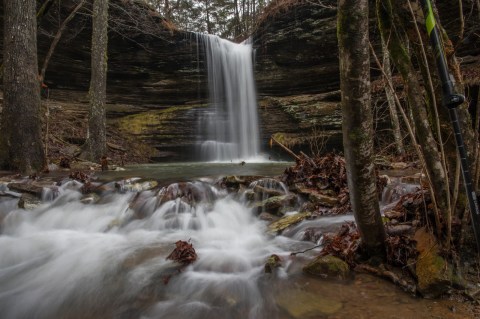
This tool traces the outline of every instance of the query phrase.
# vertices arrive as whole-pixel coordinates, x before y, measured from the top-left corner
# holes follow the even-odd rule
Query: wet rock
[[[174,183],[162,188],[158,193],[158,204],[162,204],[168,201],[179,199],[184,203],[190,206],[194,205],[198,203],[205,203],[209,204],[213,203],[213,200],[217,198],[218,193],[216,189],[207,183],[199,182],[181,182],[179,183]]]
[[[244,192],[245,199],[252,202],[253,201],[255,201],[256,195],[256,193],[252,190],[248,190]]]
[[[38,197],[29,193],[23,193],[18,203],[18,207],[27,210],[33,210],[40,206],[42,203],[41,199]]]
[[[126,183],[120,186],[122,191],[131,192],[139,192],[143,191],[150,190],[158,186],[158,182],[154,181],[146,181],[142,182]]]
[[[283,207],[287,206],[291,207],[292,206],[296,203],[296,196],[291,194],[290,195],[286,195],[278,196],[271,197],[262,202],[261,205],[263,208],[263,210],[269,213],[274,214],[278,214],[278,213]]]
[[[275,221],[279,219],[279,217],[268,213],[267,212],[263,212],[257,217],[261,220],[272,222]]]
[[[316,258],[303,267],[303,271],[308,274],[325,278],[331,278],[344,280],[349,278],[350,274],[350,269],[347,263],[340,259],[334,256],[330,255],[320,256]]]
[[[305,318],[323,318],[323,316],[329,316],[333,315],[342,309],[343,305],[339,302],[322,296],[301,290],[289,290],[281,294],[277,299],[278,306],[290,314],[291,317],[296,319]]]
[[[436,298],[447,292],[450,289],[453,276],[452,267],[446,262],[444,258],[439,255],[439,248],[434,236],[428,232],[425,228],[417,230],[414,237],[417,243],[417,249],[419,253],[416,265],[416,273],[418,280],[418,291],[426,298]]]
[[[276,270],[274,269],[281,267],[281,259],[278,255],[274,254],[272,254],[267,260],[264,267],[264,272],[267,273],[272,273]]]
[[[91,193],[82,197],[80,201],[84,204],[92,204],[96,203],[100,200],[100,196],[95,193]]]
[[[267,188],[259,185],[257,185],[253,188],[253,192],[257,194],[261,197],[269,197],[280,196],[285,195],[285,191],[281,190]]]
[[[36,197],[41,198],[43,190],[43,187],[35,184],[33,183],[11,183],[7,185],[9,189],[12,190],[23,193],[27,193]]]
[[[277,221],[269,225],[269,232],[272,233],[279,233],[285,229],[290,226],[298,223],[311,216],[311,212],[306,212],[302,213],[299,213],[286,216],[283,217]]]
[[[311,189],[305,188],[299,185],[298,187],[297,185],[298,192],[307,196],[309,201],[315,204],[322,206],[328,207],[332,207],[336,206],[339,202],[338,198],[332,196],[326,195],[314,189]]]

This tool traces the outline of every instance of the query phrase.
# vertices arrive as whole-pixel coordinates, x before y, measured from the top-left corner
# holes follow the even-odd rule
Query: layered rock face
[[[323,1],[325,6],[316,5],[306,1],[299,1],[291,4],[276,7],[272,4],[269,13],[262,17],[253,36],[256,53],[256,76],[261,108],[260,112],[263,122],[268,121],[272,112],[289,120],[277,121],[263,127],[264,139],[275,133],[281,133],[286,142],[290,141],[315,153],[310,144],[320,141],[308,141],[304,139],[313,130],[321,132],[322,147],[341,149],[341,122],[339,84],[339,70],[336,31],[336,1]]]
[[[205,86],[202,82],[203,76],[202,68],[197,58],[196,38],[194,34],[182,32],[169,28],[168,23],[154,11],[137,1],[111,0],[110,6],[108,60],[108,100],[113,103],[117,102],[147,105],[161,105],[182,104],[205,96]],[[81,91],[88,91],[90,71],[91,18],[90,14],[91,0],[87,3],[68,25],[55,51],[46,73],[45,82],[54,91],[58,89]],[[78,1],[66,0],[61,2],[61,6],[52,5],[45,16],[40,21],[38,43],[39,63],[43,64],[43,59],[50,45],[53,36],[58,30],[58,21],[63,21]]]
[[[338,51],[336,33],[336,1],[327,0],[318,2],[301,0],[297,1],[279,1],[270,3],[270,12],[261,19],[253,36],[255,46],[257,47],[256,62],[257,85],[262,106],[268,111],[259,110],[265,123],[270,118],[270,114],[280,113],[290,119],[281,121],[271,121],[275,124],[264,126],[264,137],[280,132],[294,141],[300,141],[304,149],[309,147],[308,141],[301,141],[304,136],[319,130],[323,131],[328,138],[327,148],[341,148],[341,124]],[[463,5],[463,12],[465,17],[463,39],[456,48],[456,54],[460,59],[465,74],[472,73],[472,68],[480,71],[480,38],[478,34],[480,23],[478,19],[480,8],[476,8],[472,1],[469,7]],[[436,1],[441,20],[451,40],[457,42],[462,33],[458,2]],[[381,58],[381,49],[374,9],[376,1],[371,1],[371,25],[370,40]],[[372,58],[372,81],[380,75]]]

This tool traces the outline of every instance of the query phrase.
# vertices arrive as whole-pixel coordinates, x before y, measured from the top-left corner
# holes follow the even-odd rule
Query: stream
[[[18,198],[0,196],[0,319],[101,318],[174,318],[209,319],[234,318],[470,318],[463,304],[448,300],[427,300],[408,295],[392,284],[370,275],[356,274],[354,279],[342,282],[310,277],[302,274],[302,266],[319,252],[319,248],[294,256],[289,254],[313,247],[316,243],[300,240],[308,227],[324,232],[334,232],[345,220],[354,220],[350,215],[317,218],[295,225],[279,236],[268,235],[266,222],[258,219],[240,196],[233,196],[217,186],[218,176],[229,175],[279,176],[290,163],[249,163],[242,165],[235,163],[179,163],[130,166],[124,171],[99,173],[97,182],[103,185],[100,196],[81,194],[81,182],[64,179],[60,185],[45,191],[44,202],[33,210],[17,209]],[[175,262],[165,259],[179,240],[191,242],[199,259],[181,270]],[[272,273],[265,273],[264,264],[272,253],[282,258],[281,266]],[[142,185],[153,181],[161,186],[150,190],[141,190]],[[140,188],[124,187],[119,193],[118,186],[127,180]],[[0,183],[0,190],[5,191],[5,186]]]

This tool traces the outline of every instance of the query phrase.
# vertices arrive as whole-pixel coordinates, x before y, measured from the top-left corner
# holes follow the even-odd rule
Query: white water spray
[[[237,44],[213,35],[207,35],[199,34],[199,41],[203,43],[207,64],[210,105],[208,111],[200,120],[199,125],[205,137],[201,144],[201,159],[209,161],[246,161],[259,157],[259,135],[256,91],[253,70],[253,54],[251,44]]]

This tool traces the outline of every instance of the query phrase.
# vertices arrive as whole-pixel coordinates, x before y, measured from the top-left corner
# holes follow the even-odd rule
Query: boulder
[[[417,243],[417,250],[419,254],[417,260],[415,269],[418,280],[418,291],[426,298],[437,298],[448,291],[451,287],[453,279],[453,269],[442,256],[439,255],[439,248],[437,243],[435,237],[424,228],[421,228],[416,231],[414,238]]]
[[[33,210],[40,206],[42,203],[41,199],[38,197],[29,193],[23,193],[18,203],[18,207],[27,210]]]
[[[340,259],[334,256],[328,255],[324,256],[320,256],[316,258],[303,267],[303,271],[308,274],[324,278],[328,278],[345,280],[350,277],[350,268],[347,263]]]
[[[342,303],[317,294],[312,293],[302,290],[288,289],[279,295],[276,300],[279,307],[286,311],[291,317],[296,319],[315,318],[333,317],[343,307]]]
[[[290,226],[298,223],[311,216],[311,212],[303,212],[305,213],[300,213],[289,215],[283,217],[277,221],[270,224],[268,228],[270,233],[276,234],[281,232],[285,229]]]
[[[318,205],[326,207],[333,207],[339,204],[339,199],[336,197],[330,196],[323,193],[315,189],[306,188],[301,186],[297,186],[297,189],[300,194],[306,195],[309,201],[317,205]]]
[[[269,198],[260,203],[259,205],[262,210],[262,211],[270,213],[275,215],[276,214],[280,214],[282,213],[282,209],[286,207],[293,207],[295,204],[297,199],[295,195],[291,194],[287,195],[277,196],[271,197]]]

